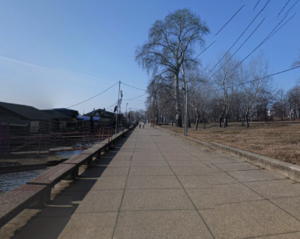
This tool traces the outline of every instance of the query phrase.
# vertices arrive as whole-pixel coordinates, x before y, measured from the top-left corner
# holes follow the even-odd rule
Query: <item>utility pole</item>
[[[120,90],[120,86],[121,82],[119,80],[119,85],[118,96],[117,107],[116,118],[115,133],[116,135],[117,133],[118,119],[119,105],[120,101],[119,103]]]

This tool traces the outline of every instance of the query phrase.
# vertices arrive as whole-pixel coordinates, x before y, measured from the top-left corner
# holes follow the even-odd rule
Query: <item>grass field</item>
[[[260,122],[250,123],[250,128],[242,127],[240,123],[233,122],[228,124],[228,128],[221,128],[215,123],[207,124],[207,129],[203,130],[203,125],[199,123],[199,127],[197,131],[193,127],[188,129],[188,136],[207,142],[215,142],[219,143],[269,157],[294,164],[300,165],[300,122],[293,122],[291,126],[288,122],[275,121],[267,124],[264,122]],[[183,134],[184,130],[183,128],[177,128],[170,125],[165,125],[160,127],[179,133]]]

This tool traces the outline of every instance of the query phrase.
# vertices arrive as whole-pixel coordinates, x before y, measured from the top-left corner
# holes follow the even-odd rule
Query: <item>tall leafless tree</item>
[[[136,60],[148,73],[152,73],[154,80],[158,78],[168,78],[170,73],[171,73],[174,79],[174,93],[176,113],[176,124],[178,127],[182,127],[182,119],[180,99],[179,94],[179,77],[183,64],[186,64],[187,66],[200,64],[198,63],[200,62],[193,58],[194,48],[197,45],[201,45],[204,43],[203,36],[209,33],[209,30],[205,22],[202,21],[201,18],[187,9],[180,9],[166,16],[164,20],[157,20],[150,29],[147,42],[141,46],[136,47]]]

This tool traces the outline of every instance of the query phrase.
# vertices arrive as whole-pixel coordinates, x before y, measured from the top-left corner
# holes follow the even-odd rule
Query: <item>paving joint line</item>
[[[300,222],[300,220],[283,209],[274,203],[269,199],[260,194],[249,187],[242,182],[241,182],[238,180],[234,178],[226,172],[223,173],[225,173],[229,176],[231,177],[238,182],[252,191],[261,197],[268,201],[268,202],[284,212],[289,215],[293,218]],[[274,181],[272,180],[265,180],[268,181]],[[223,170],[219,168],[219,169],[223,171]],[[287,179],[283,179],[281,180],[285,180]],[[262,181],[258,181],[256,182],[260,182]]]
[[[127,176],[124,189],[123,188],[123,192],[120,204],[118,211],[117,217],[116,220],[114,227],[113,234],[112,232],[112,236],[111,238],[113,239],[114,237],[114,236],[118,222],[120,214],[123,201],[125,193],[127,186],[127,184],[128,180],[131,167],[132,158],[134,154],[136,146],[139,136],[139,130],[137,134],[137,136],[135,142],[135,146],[132,152],[131,160],[130,161],[130,165]]]
[[[215,238],[215,237],[209,227],[204,219],[197,208],[192,200],[186,190],[183,186],[181,182],[177,176],[178,175],[175,175],[178,181],[185,192],[187,196],[192,204],[194,208],[197,212],[199,216],[203,222],[213,238]],[[160,152],[161,152],[161,151],[157,145],[156,142],[155,144]],[[174,174],[175,174],[173,170],[170,165],[169,165]],[[153,140],[151,135],[149,134],[152,140]],[[164,136],[163,136],[164,138],[166,137]],[[168,161],[167,163],[169,164]]]

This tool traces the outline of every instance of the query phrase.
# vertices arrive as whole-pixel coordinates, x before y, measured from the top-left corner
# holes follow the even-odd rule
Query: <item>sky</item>
[[[199,57],[204,68],[213,65],[219,55],[227,51],[267,2],[269,0],[184,0],[132,0],[122,1],[112,0],[108,1],[98,0],[53,0],[49,1],[33,0],[6,0],[0,2],[0,101],[30,105],[40,109],[65,108],[86,100],[104,91],[115,84],[112,88],[96,97],[71,108],[83,113],[91,112],[94,108],[101,108],[112,109],[117,100],[118,94],[118,84],[120,80],[123,93],[122,111],[125,111],[128,102],[128,109],[145,109],[145,90],[149,81],[148,73],[141,69],[135,60],[135,50],[138,45],[142,45],[147,39],[149,29],[156,20],[161,20],[170,13],[178,9],[187,8],[199,16],[206,23],[210,30],[210,34],[204,37],[205,45],[195,49],[195,56],[211,43],[216,42]],[[236,54],[239,59],[246,57],[272,30],[284,17],[287,11],[293,6],[285,20],[289,19],[293,14],[299,13],[250,56],[256,56],[261,49],[269,62],[269,67],[270,74],[289,69],[300,53],[300,0],[290,0],[283,11],[277,16],[288,0],[271,0],[266,8],[257,18],[231,51],[234,52],[246,39],[261,21],[265,18],[263,23]],[[300,78],[300,68],[273,77],[274,88],[287,90],[295,85],[296,79]],[[240,11],[230,22],[229,19],[243,6]],[[229,21],[219,34],[215,34]],[[128,87],[122,83],[132,86],[137,88]],[[136,97],[140,97],[133,100],[128,100]]]

